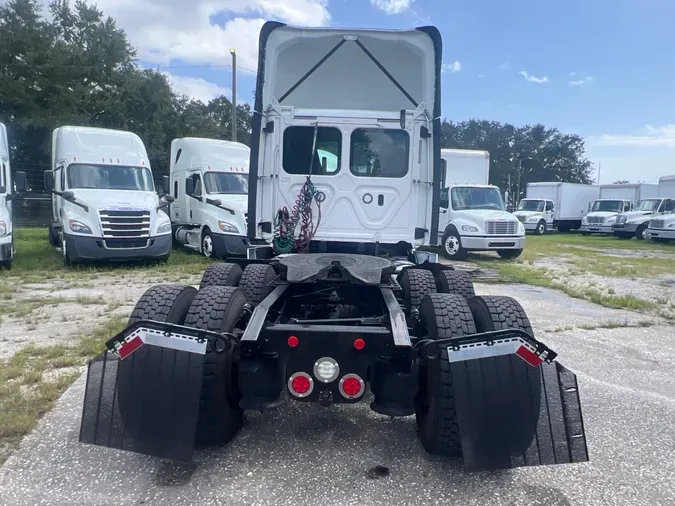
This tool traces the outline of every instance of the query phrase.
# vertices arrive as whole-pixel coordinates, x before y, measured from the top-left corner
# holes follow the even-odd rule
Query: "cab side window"
[[[202,195],[202,185],[201,178],[199,174],[195,174],[193,177],[194,181],[194,196],[199,197],[203,196]]]
[[[631,204],[628,202],[624,202],[624,206],[623,211],[626,212],[627,212],[631,210]]]
[[[548,212],[553,211],[553,203],[549,201],[547,201],[545,207],[545,211]]]
[[[665,200],[662,205],[662,212],[667,213],[671,213],[675,212],[675,201],[673,200]]]

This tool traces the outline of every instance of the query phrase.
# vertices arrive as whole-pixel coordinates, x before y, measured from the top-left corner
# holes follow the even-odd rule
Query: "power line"
[[[186,69],[196,69],[200,68],[204,69],[231,68],[232,64],[205,64],[203,65],[188,65],[148,66],[139,66],[138,68],[142,70],[163,70]],[[75,64],[61,64],[49,63],[39,64],[17,63],[11,63],[7,64],[0,64],[0,68],[16,68],[29,66],[35,68],[52,68],[56,67],[63,68],[70,68],[87,69],[91,67],[89,65]],[[244,70],[251,73],[256,74],[257,71],[237,65],[237,70]]]

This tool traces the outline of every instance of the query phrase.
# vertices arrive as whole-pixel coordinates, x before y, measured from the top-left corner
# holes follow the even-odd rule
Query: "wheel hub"
[[[204,256],[208,257],[212,257],[211,256],[213,252],[213,244],[212,239],[210,235],[205,235],[203,239],[202,248]]]
[[[460,246],[459,241],[456,236],[451,236],[446,239],[445,243],[445,247],[446,251],[449,255],[456,255],[459,250]]]

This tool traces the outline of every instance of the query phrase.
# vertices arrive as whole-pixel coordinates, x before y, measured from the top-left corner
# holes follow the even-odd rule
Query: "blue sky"
[[[345,0],[192,0],[194,8],[186,11],[184,0],[98,0],[99,7],[116,18],[138,48],[142,64],[165,71],[177,90],[205,100],[221,93],[230,94],[231,77],[229,47],[236,47],[242,72],[238,73],[238,99],[251,102],[255,79],[254,71],[259,28],[266,19],[277,19],[294,25],[408,28],[432,23],[439,28],[444,38],[443,115],[452,120],[475,118],[503,121],[519,125],[537,122],[586,137],[589,159],[602,166],[601,184],[621,180],[656,182],[661,175],[675,174],[675,65],[670,51],[675,17],[675,3],[671,0]]]

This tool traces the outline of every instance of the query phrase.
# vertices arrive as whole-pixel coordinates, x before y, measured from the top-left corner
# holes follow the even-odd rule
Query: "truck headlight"
[[[92,234],[90,227],[78,221],[74,220],[69,220],[69,227],[71,231],[75,233],[86,234]]]
[[[461,227],[462,231],[469,232],[478,232],[478,228],[474,226],[468,225],[464,225]]]
[[[171,222],[166,222],[164,223],[158,227],[157,232],[158,235],[170,233],[171,231]]]
[[[7,228],[8,230],[7,223],[4,221],[0,221],[0,237],[5,236],[7,233]]]
[[[675,228],[675,222],[671,223],[669,226],[668,224],[668,228]]]
[[[535,216],[533,217],[531,217],[527,219],[527,222],[535,222],[539,220],[540,220],[540,218]]]
[[[616,217],[610,217],[605,223],[609,225],[612,224],[616,222]]]
[[[224,232],[229,233],[239,233],[239,232],[238,228],[234,225],[228,222],[224,221],[218,221],[219,228]]]

